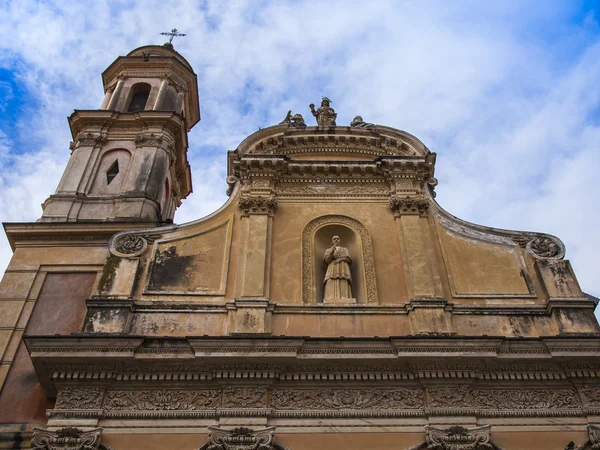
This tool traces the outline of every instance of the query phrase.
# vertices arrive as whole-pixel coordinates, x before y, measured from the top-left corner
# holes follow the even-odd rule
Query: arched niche
[[[348,248],[353,261],[351,266],[352,282],[352,293],[358,304],[378,304],[371,238],[366,228],[358,220],[342,215],[328,215],[315,218],[304,227],[302,238],[302,295],[304,304],[323,304],[324,278],[327,268],[323,259],[325,250],[331,246],[331,240],[334,235],[338,235],[341,240],[341,245]]]
[[[121,149],[112,149],[105,152],[101,157],[90,193],[93,194],[116,194],[121,192],[122,187],[131,156],[131,154],[128,150],[120,148]]]

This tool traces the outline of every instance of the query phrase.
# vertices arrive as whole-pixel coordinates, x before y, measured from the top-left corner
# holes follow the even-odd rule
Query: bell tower
[[[172,221],[176,209],[192,190],[190,169],[187,158],[187,133],[200,119],[197,77],[189,63],[168,43],[162,46],[144,46],[116,59],[102,74],[105,96],[99,110],[75,110],[68,120],[74,141],[70,145],[72,154],[55,193],[44,202],[41,222],[112,221],[150,221],[167,222]]]

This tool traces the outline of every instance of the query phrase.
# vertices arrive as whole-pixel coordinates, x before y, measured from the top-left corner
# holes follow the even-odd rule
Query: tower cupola
[[[197,77],[189,63],[169,44],[162,46],[144,46],[116,59],[102,74],[105,96],[99,110],[77,110],[68,118],[73,138],[71,145],[72,154],[55,194],[50,196],[43,205],[42,221],[74,222],[79,221],[172,221],[176,209],[192,190],[190,169],[187,158],[187,133],[200,119]]]

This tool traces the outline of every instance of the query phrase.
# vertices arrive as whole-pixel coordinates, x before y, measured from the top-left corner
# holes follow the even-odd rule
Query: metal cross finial
[[[186,36],[186,34],[180,33],[177,32],[179,31],[175,28],[174,28],[169,32],[162,32],[159,34],[170,36],[169,41],[169,43],[172,43],[172,41],[174,38],[175,37],[181,37]]]

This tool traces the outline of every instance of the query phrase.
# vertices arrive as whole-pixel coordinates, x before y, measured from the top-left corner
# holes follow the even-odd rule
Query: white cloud
[[[309,124],[312,120],[307,105],[318,102],[322,93],[332,98],[341,125],[359,113],[368,121],[387,124],[413,133],[438,154],[439,202],[452,213],[469,220],[493,226],[552,232],[563,239],[584,290],[600,297],[600,278],[594,275],[595,256],[600,248],[594,224],[600,220],[598,188],[593,184],[594,172],[599,168],[600,32],[597,21],[591,12],[576,24],[576,6],[566,2],[405,2],[383,1],[356,2],[295,0],[291,2],[211,1],[78,2],[73,0],[53,3],[23,0],[11,2],[0,19],[0,67],[12,67],[39,108],[26,110],[17,118],[22,139],[14,143],[19,151],[3,162],[1,206],[3,220],[35,220],[41,213],[39,205],[54,189],[68,157],[69,132],[65,117],[74,109],[96,108],[102,100],[100,74],[115,58],[140,45],[165,41],[158,33],[176,26],[189,36],[174,41],[177,49],[191,62],[199,77],[202,120],[190,134],[190,153],[195,191],[175,216],[180,223],[214,211],[225,199],[225,151],[236,147],[250,132],[280,121],[289,109],[302,113]],[[5,243],[2,249],[5,263],[8,250]]]

